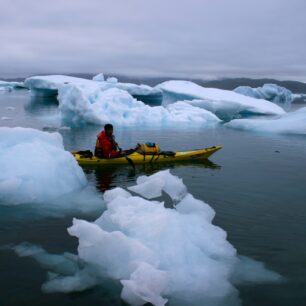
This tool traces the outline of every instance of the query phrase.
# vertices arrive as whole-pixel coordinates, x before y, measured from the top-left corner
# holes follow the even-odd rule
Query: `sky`
[[[0,0],[0,77],[21,77],[43,73],[110,73],[132,76],[158,76],[207,79],[245,77],[257,78],[270,77],[283,80],[297,80],[306,81],[306,0],[110,0]]]

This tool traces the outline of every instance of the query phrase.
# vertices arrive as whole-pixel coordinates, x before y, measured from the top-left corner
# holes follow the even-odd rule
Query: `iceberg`
[[[275,84],[265,84],[261,87],[254,88],[247,86],[240,86],[235,89],[234,88],[234,92],[247,96],[252,97],[258,99],[263,99],[275,103],[289,107],[294,99],[294,96],[292,92],[286,88],[284,87],[279,86]]]
[[[97,88],[99,87],[98,83],[91,80],[80,78],[62,75],[48,75],[46,76],[35,76],[27,78],[24,83],[26,87],[30,89],[32,95],[37,96],[55,96],[58,94],[58,90],[62,87],[67,84],[72,84],[80,86],[84,88],[88,88],[89,90],[92,88]]]
[[[163,105],[167,105],[178,101],[187,100],[190,104],[210,111],[216,114],[220,118],[224,120],[228,120],[239,117],[254,115],[280,115],[285,113],[283,109],[275,104],[265,100],[248,97],[231,91],[212,88],[205,88],[189,81],[167,81],[156,86],[163,91]]]
[[[275,118],[267,119],[246,119],[232,120],[224,126],[235,129],[248,130],[258,132],[274,133],[285,134],[289,134],[306,135],[306,107],[305,107],[293,112],[289,112],[281,116]]]
[[[130,83],[120,83],[115,77],[109,77],[105,82],[103,73],[100,73],[91,80],[80,78],[62,75],[34,76],[26,79],[25,84],[31,91],[32,95],[43,96],[56,96],[58,92],[64,85],[69,84],[78,86],[88,90],[95,90],[99,89],[104,91],[112,88],[116,88],[124,90],[128,92],[139,100],[144,99],[148,99],[155,101],[155,103],[161,102],[162,98],[162,94],[161,90],[145,85],[138,85]]]
[[[306,102],[306,94],[304,93],[295,93],[297,94],[293,94],[293,99],[298,99],[302,100],[298,102],[300,103],[303,102],[301,101]]]
[[[25,88],[24,83],[22,82],[5,81],[0,80],[0,91],[11,91],[15,89]]]
[[[165,170],[148,177],[139,177],[136,185],[129,189],[137,194],[156,199],[148,200],[140,196],[134,195],[119,187],[106,192],[104,198],[108,207],[94,223],[78,219],[73,219],[73,224],[68,230],[69,234],[79,239],[78,255],[66,254],[61,255],[49,254],[41,248],[30,245],[19,245],[12,248],[21,256],[31,256],[51,272],[50,277],[42,286],[44,292],[62,292],[81,291],[91,287],[104,284],[110,279],[122,287],[121,298],[131,305],[143,305],[149,303],[158,306],[162,306],[168,302],[178,305],[239,305],[238,292],[234,285],[246,282],[274,282],[282,279],[279,274],[266,270],[263,264],[238,256],[234,247],[227,241],[226,232],[219,227],[212,224],[215,212],[209,205],[191,195],[181,180]],[[165,208],[164,203],[156,200],[163,191],[173,200],[173,208]],[[155,196],[151,191],[153,185],[156,189]]]
[[[95,90],[90,90],[81,86],[70,85],[66,85],[59,89],[59,108],[61,115],[63,124],[69,126],[81,126],[85,124],[96,124],[100,125],[109,122],[114,122],[118,125],[163,126],[171,126],[179,124],[197,126],[204,126],[217,124],[220,120],[212,113],[204,109],[198,108],[183,102],[177,102],[166,107],[158,106],[151,107],[135,99],[126,91],[117,88],[113,88],[106,90],[102,90],[99,88]]]
[[[100,73],[98,74],[92,78],[93,81],[104,82],[105,80],[104,74],[102,73]]]
[[[160,89],[151,87],[143,84],[139,85],[131,83],[122,83],[118,82],[118,79],[114,77],[108,77],[105,82],[105,78],[103,73],[99,73],[99,74],[93,77],[93,80],[101,83],[102,87],[104,90],[112,88],[116,88],[124,90],[128,92],[133,96],[160,95],[162,96],[162,92]]]
[[[14,128],[0,127],[0,203],[4,205],[10,205],[28,203],[44,203],[84,187],[87,183],[85,175],[71,154],[64,150],[62,138],[60,134],[56,133],[48,133],[29,128]]]
[[[114,84],[118,83],[118,79],[115,77],[108,77],[106,81],[107,82],[113,84]]]

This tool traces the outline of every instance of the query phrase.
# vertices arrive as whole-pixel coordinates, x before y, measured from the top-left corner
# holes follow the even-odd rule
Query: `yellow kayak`
[[[180,152],[176,152],[171,155],[167,154],[167,152],[163,152],[153,155],[144,155],[138,152],[134,152],[128,155],[128,159],[132,160],[133,164],[158,163],[168,162],[187,161],[200,160],[207,159],[213,154],[222,148],[222,146],[215,146],[213,147],[190,151]],[[71,152],[75,158],[77,162],[81,165],[111,165],[130,164],[126,157],[122,157],[109,159],[103,159],[95,157],[87,157],[82,155],[77,152]]]

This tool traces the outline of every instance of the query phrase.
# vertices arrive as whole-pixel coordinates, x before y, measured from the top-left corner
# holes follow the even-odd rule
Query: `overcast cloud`
[[[0,76],[14,77],[43,73],[96,73],[101,72],[140,76],[168,76],[206,78],[235,77],[272,77],[280,79],[290,79],[306,81],[306,0],[141,0],[0,0]]]

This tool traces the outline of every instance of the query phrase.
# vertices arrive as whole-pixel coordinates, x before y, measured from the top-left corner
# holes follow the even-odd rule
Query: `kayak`
[[[127,164],[131,163],[131,161],[135,164],[158,163],[168,162],[189,161],[195,161],[208,159],[211,155],[220,150],[223,146],[216,146],[208,148],[195,150],[182,152],[176,152],[172,154],[168,154],[168,152],[161,152],[157,154],[149,155],[144,155],[136,151],[126,156],[129,158],[123,157],[108,159],[98,158],[95,156],[90,157],[81,155],[77,152],[71,152],[76,160],[80,165],[117,165]]]

